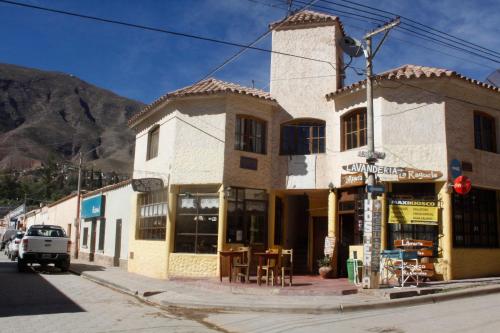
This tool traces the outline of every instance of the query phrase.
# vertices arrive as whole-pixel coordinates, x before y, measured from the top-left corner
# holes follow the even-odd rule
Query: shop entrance
[[[312,260],[313,266],[313,272],[317,272],[318,270],[317,260],[324,257],[324,246],[325,238],[328,234],[328,217],[324,216],[320,217],[313,217],[313,262]]]
[[[284,243],[284,248],[293,248],[294,273],[299,274],[303,274],[310,273],[308,269],[308,250],[309,228],[308,229],[309,215],[308,211],[309,205],[309,201],[308,197],[305,193],[304,195],[292,195],[286,196],[286,235]]]
[[[346,263],[349,256],[349,246],[354,243],[354,213],[347,213],[345,214],[341,214],[339,218],[339,233],[340,237],[339,240],[338,259],[338,264],[337,271],[339,277],[347,277],[347,270]]]

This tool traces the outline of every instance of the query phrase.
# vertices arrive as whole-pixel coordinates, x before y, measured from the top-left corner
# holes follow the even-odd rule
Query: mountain
[[[134,133],[127,127],[127,120],[143,107],[142,103],[119,96],[109,91],[92,85],[72,75],[56,72],[51,72],[0,63],[0,169],[27,169],[46,164],[49,159],[56,161],[68,160],[77,161],[80,150],[84,156],[84,161],[91,161],[95,169],[100,169],[104,171],[131,172],[133,164]]]

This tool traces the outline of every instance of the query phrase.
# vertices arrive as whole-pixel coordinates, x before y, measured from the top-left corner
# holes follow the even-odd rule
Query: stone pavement
[[[278,286],[258,286],[255,282],[250,284],[228,283],[226,278],[221,284],[216,278],[196,279],[176,279],[166,280],[150,278],[128,272],[120,268],[92,265],[87,262],[73,260],[71,267],[72,272],[95,282],[138,297],[145,301],[162,306],[196,309],[254,311],[275,312],[317,313],[360,311],[439,302],[459,298],[500,292],[500,277],[452,281],[448,282],[431,282],[418,287],[392,288],[373,290],[363,290],[350,285],[346,279],[322,280],[316,277],[294,277],[294,286],[282,288]]]

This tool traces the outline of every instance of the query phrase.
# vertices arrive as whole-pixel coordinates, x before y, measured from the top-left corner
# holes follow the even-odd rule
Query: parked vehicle
[[[71,243],[64,230],[60,226],[48,225],[33,225],[28,230],[22,239],[19,247],[19,251],[17,260],[18,266],[18,270],[21,272],[25,271],[28,264],[33,264],[35,263],[43,265],[52,264],[64,271],[68,271],[70,264],[70,254]]]
[[[11,237],[15,235],[18,230],[14,229],[7,229],[3,235],[1,241],[0,246],[0,250],[4,250],[6,248],[6,244],[9,242]]]
[[[8,246],[8,251],[7,255],[12,261],[16,260],[16,259],[18,255],[19,245],[25,233],[20,231],[18,231],[15,236],[12,236],[10,242]]]

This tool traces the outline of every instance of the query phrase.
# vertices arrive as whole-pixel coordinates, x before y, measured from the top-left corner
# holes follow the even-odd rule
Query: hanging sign
[[[359,186],[363,186],[365,183],[365,177],[364,173],[360,172],[352,174],[341,174],[341,187]]]
[[[389,223],[409,224],[438,225],[438,207],[436,201],[412,200],[393,199],[388,201],[389,205]]]
[[[422,170],[410,168],[402,168],[402,170],[398,175],[398,180],[431,180],[439,178],[443,176],[443,173],[439,171],[426,170]]]
[[[451,176],[453,180],[462,175],[462,166],[461,161],[457,159],[453,159],[452,161],[451,159],[450,166]]]
[[[326,256],[333,257],[335,244],[335,237],[330,237],[326,236],[325,238],[324,245],[324,255]]]
[[[132,187],[135,192],[148,192],[160,190],[163,188],[163,180],[160,178],[142,178],[138,179],[133,179],[132,182]]]
[[[465,176],[460,176],[455,179],[453,189],[459,194],[464,195],[468,193],[471,189],[471,182],[469,178]]]
[[[397,175],[403,171],[403,168],[399,167],[380,166],[372,164],[362,163],[356,163],[350,164],[342,167],[345,171],[352,172],[358,172],[369,173],[380,174]]]

